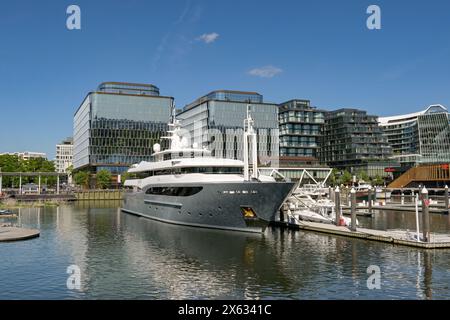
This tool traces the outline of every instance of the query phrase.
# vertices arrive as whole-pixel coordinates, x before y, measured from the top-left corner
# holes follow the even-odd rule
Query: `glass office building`
[[[127,170],[130,165],[149,160],[154,143],[161,143],[160,138],[167,132],[167,125],[170,120],[173,101],[172,97],[159,96],[159,89],[153,85],[107,82],[100,85],[97,91],[89,93],[74,115],[74,146],[73,165],[75,170],[85,169],[95,173],[102,169],[106,169],[115,174],[119,174]],[[163,140],[163,148],[167,142]]]
[[[450,163],[450,114],[447,112],[446,108],[440,105],[435,105],[429,107],[424,114],[418,116],[417,121],[419,136],[421,160],[420,162],[424,164],[431,164]]]
[[[419,165],[421,163],[436,163],[449,161],[449,146],[448,111],[443,105],[432,105],[427,108],[419,112],[403,115],[384,117],[379,117],[379,122],[382,127],[389,144],[392,148],[393,153],[392,158],[399,161],[402,167],[401,171],[405,171],[411,167]]]
[[[212,151],[212,155],[219,158],[243,159],[243,122],[246,117],[247,105],[250,104],[254,121],[254,126],[257,131],[258,141],[258,154],[261,164],[277,160],[279,153],[278,114],[278,105],[269,103],[264,103],[262,95],[252,92],[222,90],[212,92],[198,99],[178,112],[177,118],[181,120],[182,126],[189,137],[191,143],[195,143],[199,146],[205,147]]]
[[[318,152],[320,145],[321,130],[325,120],[325,115],[326,111],[311,107],[309,100],[294,99],[283,103],[279,105],[279,119],[280,141],[280,158],[290,159],[291,162],[297,160],[298,163],[318,163]]]
[[[322,140],[320,152],[320,157],[322,161],[332,167],[349,170],[354,173],[363,170],[370,173],[376,172],[369,169],[367,164],[372,163],[374,167],[383,168],[390,165],[389,158],[392,152],[382,129],[379,125],[377,116],[369,115],[364,111],[355,109],[340,109],[335,111],[329,112],[325,115],[325,122],[322,132]],[[375,171],[384,175],[384,171],[378,170]]]

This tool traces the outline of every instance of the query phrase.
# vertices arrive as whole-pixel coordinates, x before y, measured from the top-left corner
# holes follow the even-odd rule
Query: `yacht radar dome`
[[[153,145],[153,151],[156,153],[160,152],[161,148],[160,144],[157,143]]]

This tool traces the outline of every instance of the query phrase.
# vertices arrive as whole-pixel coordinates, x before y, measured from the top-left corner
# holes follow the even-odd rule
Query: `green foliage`
[[[98,189],[99,188],[104,189],[108,188],[111,184],[112,175],[111,174],[108,170],[103,170],[105,169],[101,170],[96,174],[96,180]]]
[[[15,155],[0,155],[0,167],[2,172],[55,172],[55,167],[53,162],[43,158],[32,158],[29,160],[24,160]],[[9,177],[5,176],[3,179],[3,186],[8,187],[19,186],[19,177]],[[56,185],[56,177],[43,177],[43,183],[49,185]],[[22,183],[37,183],[38,177],[22,177]]]
[[[372,181],[374,185],[380,186],[384,185],[384,180],[380,175],[376,175],[376,177],[372,180],[374,181]]]
[[[333,168],[329,178],[328,183],[331,186],[335,186],[339,184],[338,182],[339,178],[338,179],[339,171],[335,168]]]
[[[88,187],[89,181],[89,173],[88,173],[84,171],[80,171],[76,173],[75,173],[73,178],[76,185],[83,187]]]
[[[121,174],[121,182],[123,185],[125,181],[131,177],[130,173],[126,172],[125,172]]]
[[[369,182],[369,178],[370,179],[366,171],[362,170],[361,170],[357,173],[357,177],[359,181]]]
[[[349,184],[352,182],[352,175],[349,171],[345,170],[342,175],[341,174],[339,181],[340,179],[340,184],[348,185]]]
[[[74,169],[73,165],[69,165],[71,166],[67,167],[66,171],[69,175],[73,175],[72,174],[74,170]]]

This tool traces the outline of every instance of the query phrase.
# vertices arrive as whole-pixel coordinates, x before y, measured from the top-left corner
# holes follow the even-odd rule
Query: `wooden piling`
[[[336,219],[335,223],[338,227],[340,225],[341,211],[340,196],[340,192],[339,187],[336,187],[335,192],[335,211]]]
[[[352,231],[356,231],[356,190],[353,188],[352,187],[350,194],[351,192],[351,225],[350,230]]]
[[[422,222],[423,236],[423,240],[426,242],[430,242],[430,226],[429,205],[429,201],[428,190],[424,187],[422,190]]]
[[[449,189],[447,185],[446,184],[445,189],[444,198],[445,208],[449,214],[450,216],[449,200]]]

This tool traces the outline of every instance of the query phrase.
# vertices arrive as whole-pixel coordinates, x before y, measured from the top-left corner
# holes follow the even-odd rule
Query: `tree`
[[[340,182],[345,185],[347,185],[351,183],[352,181],[352,174],[346,170],[345,170],[341,176],[340,178]]]
[[[32,158],[28,160],[24,160],[20,158],[16,155],[0,155],[0,167],[3,172],[55,172],[55,167],[53,161],[50,161],[44,158]],[[9,177],[5,176],[3,180],[3,185],[6,186],[15,185],[16,187],[19,183],[19,177]],[[37,177],[22,177],[22,183],[36,182]],[[55,184],[56,182],[56,177],[47,177],[48,183]]]
[[[71,176],[74,170],[74,169],[73,165],[71,165],[67,167],[66,171],[69,176]]]
[[[376,176],[373,180],[374,185],[381,186],[384,184],[384,180],[380,175],[376,175]]]
[[[331,186],[335,186],[339,184],[338,181],[339,180],[338,177],[339,172],[338,171],[336,168],[333,168],[330,175],[329,179],[329,183],[327,183]]]
[[[369,177],[366,171],[362,170],[360,170],[357,175],[358,180],[361,181],[367,182],[369,181]]]
[[[100,170],[96,175],[97,187],[102,188],[100,189],[105,189],[109,187],[111,183],[111,179],[112,177],[111,173],[107,170],[103,169],[104,170]]]
[[[88,173],[84,171],[80,171],[74,174],[74,181],[76,185],[84,187],[87,187],[89,182],[89,173]]]
[[[126,172],[124,172],[121,176],[121,182],[123,185],[125,181],[131,177],[130,173]]]

